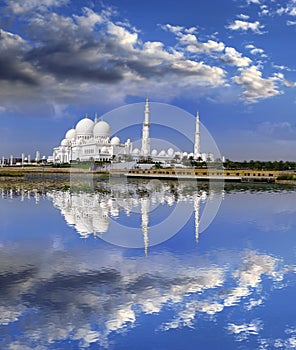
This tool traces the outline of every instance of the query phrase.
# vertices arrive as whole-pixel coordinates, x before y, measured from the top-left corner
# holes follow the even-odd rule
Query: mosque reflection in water
[[[244,349],[290,349],[296,346],[296,329],[294,308],[295,282],[295,231],[296,223],[294,206],[296,199],[296,191],[257,192],[241,191],[226,192],[222,207],[206,235],[199,237],[206,205],[216,197],[225,194],[197,188],[196,183],[153,182],[111,183],[99,182],[93,192],[65,191],[28,191],[21,187],[2,190],[0,230],[0,349],[144,349],[220,349],[222,345],[229,350]],[[178,206],[190,221],[174,238],[155,246],[154,227],[160,236],[159,225],[178,212]],[[103,242],[124,243],[129,247],[134,240],[142,250],[127,249]],[[132,230],[132,241],[120,241],[121,236],[129,235]],[[74,228],[79,234],[84,240],[74,233]],[[95,241],[93,237],[103,238]]]
[[[191,215],[194,215],[195,221],[195,239],[198,243],[199,235],[199,220],[201,207],[213,193],[203,190],[198,190],[197,183],[179,183],[173,182],[168,184],[157,181],[148,181],[150,182],[129,183],[103,183],[96,191],[91,193],[83,192],[59,191],[52,191],[46,194],[61,212],[67,224],[74,227],[81,237],[86,238],[90,236],[99,237],[108,240],[108,232],[110,229],[110,223],[115,222],[119,217],[121,212],[127,218],[125,222],[118,226],[120,231],[134,229],[129,226],[133,223],[134,217],[140,219],[140,223],[136,233],[138,240],[140,234],[142,237],[139,246],[143,246],[147,255],[149,244],[149,234],[150,228],[149,217],[150,213],[155,213],[159,212],[159,220],[164,220],[160,213],[162,208],[172,208],[165,215],[174,215],[174,207],[178,204],[182,203],[187,205],[186,209],[189,213],[188,220]]]

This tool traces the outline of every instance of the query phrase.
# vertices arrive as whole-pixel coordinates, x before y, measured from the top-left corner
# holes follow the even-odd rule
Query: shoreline
[[[16,167],[7,167],[0,167],[0,184],[27,183],[31,182],[42,185],[55,183],[58,188],[63,182],[66,186],[70,186],[72,177],[76,177],[75,181],[82,182],[90,180],[90,176],[94,180],[114,178],[124,178],[144,180],[149,180],[153,179],[177,181],[182,180],[202,182],[206,182],[213,180],[223,181],[229,183],[251,184],[260,183],[272,183],[276,185],[296,186],[296,179],[276,179],[284,175],[293,176],[295,173],[287,172],[279,172],[252,170],[220,170],[218,175],[217,170],[188,168],[186,169],[163,169],[143,170],[133,169],[91,170],[87,168],[70,167],[58,168],[44,166]],[[254,176],[246,177],[242,180],[246,172],[253,173]],[[273,177],[268,178],[268,174]],[[81,179],[77,180],[80,175]]]

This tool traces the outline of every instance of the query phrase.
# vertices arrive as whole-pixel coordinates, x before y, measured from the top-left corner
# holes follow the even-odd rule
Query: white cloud
[[[291,0],[293,1],[289,1],[286,6],[282,6],[278,8],[275,12],[277,15],[281,15],[280,16],[285,14],[289,16],[296,16],[296,10],[295,1]]]
[[[22,0],[21,2],[13,0],[4,0],[9,7],[13,12],[13,13],[17,15],[20,14],[24,14],[35,10],[40,11],[47,11],[52,7],[60,7],[65,5],[69,3],[69,0],[41,0],[43,1],[37,0]]]
[[[286,22],[288,26],[292,26],[296,25],[296,21],[291,21],[289,20]]]
[[[88,8],[83,8],[83,15],[62,16],[54,12],[47,13],[39,12],[34,16],[27,19],[29,40],[27,41],[18,35],[2,31],[0,43],[4,51],[8,55],[0,70],[1,87],[4,92],[0,98],[0,103],[8,112],[18,107],[19,113],[34,114],[42,102],[51,111],[65,109],[69,103],[89,104],[123,102],[126,95],[138,95],[138,91],[144,89],[152,97],[158,95],[166,100],[175,96],[188,93],[195,94],[197,89],[202,94],[209,87],[222,86],[225,82],[226,73],[222,68],[207,64],[199,59],[186,57],[183,49],[167,47],[162,42],[150,41],[142,42],[137,30],[126,24],[112,21],[109,14],[104,11],[98,13]],[[182,31],[182,36],[188,40],[192,36],[194,50],[207,53],[222,51],[224,44],[209,40],[204,43],[199,43],[193,34],[197,28],[193,27]],[[167,29],[179,35],[183,27],[179,26],[166,25]],[[18,104],[12,103],[19,95]],[[19,86],[14,85],[16,80],[20,82]],[[95,96],[102,96],[100,102]],[[36,84],[40,89],[35,90]]]
[[[252,62],[252,60],[250,58],[242,56],[242,54],[235,50],[237,49],[230,47],[226,47],[225,50],[225,54],[221,56],[222,63],[223,62],[227,64],[232,65],[239,67],[244,67],[249,66]]]
[[[118,44],[129,49],[133,49],[135,44],[137,44],[138,40],[138,34],[136,33],[132,33],[125,28],[121,26],[115,24],[111,22],[110,21],[107,25],[107,32],[115,39]]]
[[[244,14],[241,14],[237,15],[237,17],[243,20],[247,20],[251,17],[249,16]]]
[[[251,299],[247,304],[245,307],[248,311],[254,308],[255,307],[259,306],[263,304],[263,299],[257,299],[259,300],[253,299]]]
[[[185,50],[191,53],[205,53],[209,54],[212,52],[219,52],[223,51],[225,46],[222,42],[218,42],[213,40],[209,40],[205,42],[202,42],[198,40],[197,36],[193,34],[197,29],[194,27],[187,29],[183,27],[166,24],[163,28],[170,31],[175,34],[177,39],[182,46],[185,46]]]
[[[181,32],[185,29],[184,28],[183,26],[179,26],[168,24],[167,24],[160,26],[165,30],[167,30],[175,34],[176,34],[183,33]]]
[[[262,0],[246,0],[248,5],[253,4],[260,4]]]
[[[225,45],[221,42],[217,42],[212,40],[208,40],[208,41],[203,43],[201,42],[196,42],[194,45],[193,43],[188,45],[185,49],[189,52],[202,52],[209,53],[217,51],[215,52],[220,52],[224,50]]]
[[[287,13],[287,8],[281,7],[277,9],[276,12],[278,15],[282,15],[286,13]]]
[[[291,8],[290,7],[288,14],[291,16],[296,16],[296,6]]]
[[[267,56],[265,55],[264,54],[264,50],[260,48],[256,48],[254,45],[251,44],[244,46],[251,51],[249,52],[254,55],[260,54],[262,56]]]
[[[25,40],[20,36],[4,30],[0,29],[0,49],[2,54],[8,53],[6,52],[8,51],[12,51],[16,52],[25,51],[29,48],[29,46]]]
[[[261,29],[265,28],[263,27],[265,26],[261,25],[259,21],[251,22],[244,21],[240,20],[235,20],[234,22],[230,24],[227,28],[233,30],[237,30],[246,31],[250,30],[254,32],[254,33],[261,34]]]
[[[232,78],[235,83],[239,85],[243,88],[243,95],[245,99],[249,102],[253,103],[259,100],[277,95],[281,93],[277,86],[275,81],[277,80],[274,76],[266,79],[262,77],[262,73],[256,66],[252,66],[247,68],[241,68],[240,70],[241,74]]]
[[[84,15],[83,16],[79,16],[75,15],[72,17],[77,21],[78,25],[82,27],[82,28],[86,28],[89,30],[93,30],[94,28],[97,24],[101,24],[104,20],[103,16],[102,15],[95,12],[91,9],[85,7],[83,10]]]
[[[258,335],[261,330],[263,329],[263,325],[262,321],[258,320],[253,321],[249,323],[239,324],[230,323],[227,328],[230,333],[235,335],[239,341],[246,340],[249,336],[254,335]]]
[[[261,8],[261,12],[258,14],[261,16],[266,16],[271,14],[270,11],[266,5],[262,5]]]

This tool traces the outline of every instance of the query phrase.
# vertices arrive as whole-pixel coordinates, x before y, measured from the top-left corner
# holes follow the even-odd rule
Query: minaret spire
[[[144,114],[144,120],[142,130],[142,145],[141,154],[144,156],[149,156],[150,154],[150,114],[149,101],[147,96],[146,100]]]
[[[98,115],[96,111],[95,116],[95,120],[94,118],[95,125],[98,121]]]
[[[200,124],[199,113],[197,110],[196,117],[196,125],[195,136],[194,153],[194,159],[198,159],[200,156]]]

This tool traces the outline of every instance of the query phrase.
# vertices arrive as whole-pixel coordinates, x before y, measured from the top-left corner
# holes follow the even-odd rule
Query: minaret
[[[196,125],[195,136],[194,153],[194,159],[198,159],[199,158],[201,154],[200,153],[200,125],[199,114],[197,111],[196,118]]]
[[[143,124],[142,133],[142,144],[141,155],[144,156],[149,156],[150,154],[150,134],[149,136],[150,130],[150,114],[149,103],[148,98],[146,98],[145,111],[145,116]]]

